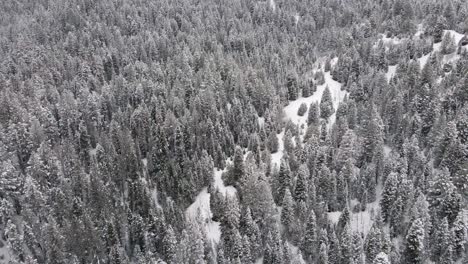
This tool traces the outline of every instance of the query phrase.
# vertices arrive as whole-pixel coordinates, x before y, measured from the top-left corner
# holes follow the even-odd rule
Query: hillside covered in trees
[[[173,264],[468,264],[468,2],[464,0],[266,0],[0,0],[0,264],[103,264],[166,263]]]

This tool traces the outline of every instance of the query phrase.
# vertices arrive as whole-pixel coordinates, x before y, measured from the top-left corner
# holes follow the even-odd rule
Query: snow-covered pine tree
[[[411,224],[405,239],[405,246],[403,256],[405,263],[414,264],[420,264],[425,263],[427,251],[426,253],[426,247],[424,243],[424,228],[423,223],[421,219],[415,219]]]
[[[328,119],[335,111],[333,104],[333,102],[330,90],[328,86],[326,86],[321,98],[320,105],[320,117],[326,119]]]
[[[317,103],[314,102],[310,104],[307,119],[307,123],[309,126],[312,125],[318,125],[319,123],[319,107]]]
[[[315,214],[313,210],[310,210],[308,220],[307,218],[306,228],[302,244],[303,251],[308,259],[310,260],[314,259],[315,254],[317,253],[318,247],[317,227],[316,218]]]
[[[281,223],[286,227],[284,228],[289,229],[289,227],[292,222],[295,215],[294,214],[294,202],[293,200],[289,189],[286,189],[285,192],[283,200],[281,204],[282,205],[281,216]]]

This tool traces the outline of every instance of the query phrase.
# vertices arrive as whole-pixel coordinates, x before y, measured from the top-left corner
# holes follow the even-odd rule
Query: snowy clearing
[[[221,170],[215,169],[214,176],[214,187],[219,190],[222,194],[226,196],[226,195],[233,196],[236,194],[237,190],[232,186],[225,186],[224,182],[222,179],[222,175],[226,170],[227,169]]]
[[[336,117],[335,113],[339,105],[344,99],[348,93],[348,92],[340,89],[342,85],[338,82],[332,79],[330,72],[326,72],[324,75],[325,79],[325,83],[321,85],[317,86],[317,90],[309,97],[301,97],[294,101],[290,101],[288,105],[284,108],[285,118],[289,119],[295,124],[299,126],[300,131],[299,135],[303,136],[307,128],[307,118],[310,108],[310,103],[320,103],[324,90],[328,86],[331,93],[333,104],[335,111],[329,118],[328,123],[328,130],[334,124]],[[308,108],[306,113],[302,116],[298,116],[298,110],[301,104],[305,103]]]
[[[351,217],[350,226],[352,231],[364,234],[365,237],[371,228],[375,218],[380,210],[380,202],[382,190],[381,183],[376,188],[376,201],[367,204],[365,211],[358,212],[356,213],[352,212],[353,207],[360,203],[355,199],[351,201],[350,207],[350,211]],[[340,211],[337,211],[328,213],[328,218],[333,224],[337,224],[342,212]]]
[[[433,45],[433,51],[430,53],[425,55],[418,59],[421,69],[422,69],[427,62],[431,54],[435,52],[440,52],[441,50],[441,42],[434,44]],[[461,55],[455,54],[458,52],[454,51],[453,53],[445,55],[442,55],[442,63],[452,63],[459,59]],[[444,30],[443,36],[445,36],[445,34],[450,33],[453,38],[454,38],[455,42],[455,45],[457,48],[460,41],[464,36],[464,34],[459,33],[453,30]]]
[[[213,221],[211,220],[212,214],[210,207],[210,195],[205,187],[198,195],[193,203],[187,208],[186,213],[186,219],[192,219],[200,221],[199,223],[204,224],[205,229],[208,239],[216,243],[220,242],[221,231],[219,222]]]
[[[212,220],[212,214],[210,206],[210,194],[205,187],[198,195],[195,200],[186,210],[185,214],[187,219],[189,219],[197,221],[203,225],[205,229],[207,236],[209,240],[215,243],[219,243],[221,235],[220,223]],[[234,196],[237,191],[233,186],[226,186],[222,179],[222,175],[227,169],[220,170],[215,168],[213,173],[214,181],[214,188],[218,189],[223,195]],[[227,165],[232,162],[229,157],[226,161]],[[247,150],[243,158],[245,159],[249,152]]]

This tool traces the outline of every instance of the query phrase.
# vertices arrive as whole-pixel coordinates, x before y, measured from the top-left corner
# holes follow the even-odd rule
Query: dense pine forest
[[[0,0],[0,264],[86,264],[134,264],[138,263],[213,264],[468,264],[468,0],[58,0]]]

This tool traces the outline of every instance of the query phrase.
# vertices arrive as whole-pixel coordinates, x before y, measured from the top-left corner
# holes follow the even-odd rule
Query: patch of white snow
[[[221,170],[215,169],[214,176],[214,187],[217,189],[224,195],[234,196],[236,194],[237,190],[232,186],[225,186],[224,182],[222,179],[222,174],[227,170]]]
[[[321,85],[317,86],[317,90],[311,96],[307,97],[302,97],[290,102],[284,109],[285,117],[290,120],[295,124],[298,125],[301,130],[299,134],[301,135],[305,134],[305,131],[307,127],[307,119],[310,104],[315,102],[320,103],[324,90],[328,85],[332,98],[333,104],[336,113],[339,103],[343,101],[347,94],[347,91],[341,90],[341,84],[333,79],[329,71],[324,74],[325,83]],[[302,116],[298,116],[298,110],[301,104],[305,103],[308,108],[306,113]],[[332,126],[336,119],[336,115],[334,114],[330,116],[329,125],[328,129]]]
[[[300,19],[300,18],[299,14],[295,14],[297,15],[294,15],[295,23],[297,25]]]
[[[387,157],[388,157],[391,151],[392,150],[390,146],[384,144],[383,147],[384,156]]]
[[[274,12],[276,9],[276,2],[275,4],[274,0],[269,0],[270,7],[271,7]]]
[[[394,66],[390,66],[389,65],[388,70],[386,74],[387,81],[390,81],[395,75],[397,67],[397,65],[392,65]]]
[[[161,208],[160,204],[159,203],[158,197],[157,190],[155,187],[151,192],[151,196],[153,200],[153,201],[157,207],[157,208]]]
[[[272,154],[271,157],[272,167],[277,166],[277,168],[279,168],[283,154],[284,150],[284,143],[283,139],[284,135],[284,130],[279,134],[277,134],[278,140],[278,151]]]
[[[259,126],[259,127],[263,127],[265,122],[265,118],[263,117],[258,117],[257,121]]]
[[[340,216],[341,215],[341,211],[336,211],[334,212],[329,212],[328,214],[328,218],[333,224],[337,224]]]
[[[350,212],[351,216],[350,223],[351,230],[354,232],[358,232],[364,234],[365,237],[370,230],[380,208],[380,202],[382,190],[382,187],[380,183],[376,188],[376,201],[366,204],[366,210],[355,213],[353,210],[354,206],[358,204],[358,200],[352,200],[350,206]],[[337,211],[328,213],[328,218],[333,224],[337,224],[340,216],[342,212],[340,211]]]
[[[208,239],[216,243],[219,243],[221,235],[220,225],[217,221],[212,221],[212,213],[210,207],[210,195],[205,187],[199,194],[196,198],[194,202],[188,207],[185,213],[187,219],[196,220],[198,219],[204,226]]]

